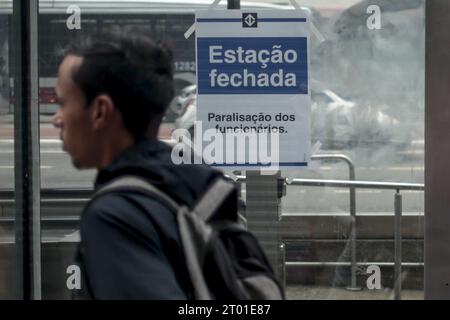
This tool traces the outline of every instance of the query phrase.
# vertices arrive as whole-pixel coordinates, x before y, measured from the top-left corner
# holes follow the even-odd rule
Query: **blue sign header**
[[[275,37],[243,38],[197,38],[197,45],[198,59],[197,63],[198,81],[198,94],[308,94],[308,70],[307,39],[303,37]]]

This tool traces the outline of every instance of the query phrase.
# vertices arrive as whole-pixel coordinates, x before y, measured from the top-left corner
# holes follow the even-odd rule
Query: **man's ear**
[[[93,125],[94,129],[101,129],[111,122],[115,108],[114,103],[109,95],[102,94],[96,97],[92,103],[91,108],[91,118]]]

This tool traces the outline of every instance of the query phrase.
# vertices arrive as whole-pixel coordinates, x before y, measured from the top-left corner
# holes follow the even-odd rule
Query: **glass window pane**
[[[360,181],[410,183],[424,183],[424,93],[425,1],[399,1],[395,2],[346,0],[336,1],[301,1],[312,13],[312,20],[323,38],[312,35],[311,54],[312,144],[316,155],[343,155],[349,158],[355,167],[355,179]],[[284,235],[287,246],[287,290],[289,298],[346,299],[389,299],[394,297],[394,190],[384,190],[376,187],[356,190],[355,200],[356,226],[356,284],[361,291],[352,291],[352,274],[351,270],[352,252],[351,197],[349,188],[288,186],[287,195],[283,200]],[[423,299],[423,252],[424,200],[422,191],[401,190],[403,202],[403,238],[402,299]],[[285,170],[282,176],[298,178],[349,180],[349,165],[341,159],[314,159],[309,170]],[[374,280],[371,265],[379,266],[381,274],[381,289],[373,289],[368,283]]]
[[[398,0],[394,2],[376,1],[371,2],[355,0],[305,0],[299,2],[310,15],[315,27],[311,37],[310,93],[312,100],[311,139],[315,158],[308,169],[281,170],[281,177],[294,178],[370,181],[376,182],[424,183],[424,59],[425,34],[424,1]],[[123,2],[96,1],[91,4],[74,1],[70,3],[80,8],[80,28],[76,27],[77,10],[67,13],[67,2],[58,2],[50,9],[48,1],[40,1],[39,40],[39,63],[40,81],[42,214],[43,243],[42,248],[43,298],[70,298],[70,290],[66,287],[67,269],[71,264],[78,240],[78,218],[96,174],[94,170],[79,171],[74,168],[68,155],[62,150],[58,130],[52,126],[52,117],[56,109],[54,88],[57,76],[58,56],[70,41],[97,31],[142,29],[153,38],[168,42],[174,47],[176,94],[160,128],[161,139],[169,139],[171,130],[181,127],[192,130],[196,109],[195,64],[195,36],[185,39],[184,34],[193,23],[196,6],[186,1],[171,5],[163,1]],[[285,244],[286,262],[286,289],[288,299],[388,299],[394,296],[394,190],[381,189],[376,186],[356,189],[354,211],[357,219],[352,221],[351,192],[350,188],[298,186],[287,185],[287,194],[281,198],[281,237]],[[402,297],[406,299],[423,299],[423,191],[401,190],[403,201],[403,254]],[[277,5],[292,8],[288,1],[259,1],[254,7]],[[379,266],[381,289],[370,289],[378,283],[370,277],[374,271],[372,266]],[[245,210],[248,186],[242,184],[241,211]],[[356,254],[357,267],[352,275],[352,253]],[[353,278],[360,291],[348,290]],[[347,158],[355,168],[355,177],[351,177]],[[352,233],[357,239],[352,243]],[[5,176],[12,173],[5,169]]]

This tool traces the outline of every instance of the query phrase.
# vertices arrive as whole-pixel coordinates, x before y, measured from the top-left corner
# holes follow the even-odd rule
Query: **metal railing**
[[[281,178],[287,186],[297,186],[329,187],[344,188],[380,189],[389,190],[396,190],[394,201],[395,220],[394,233],[394,240],[395,244],[394,255],[394,280],[395,278],[394,290],[395,294],[393,298],[397,300],[401,299],[402,248],[401,243],[402,239],[401,228],[402,206],[402,196],[399,190],[420,191],[424,191],[424,184],[410,183],[382,182],[362,181],[340,180],[306,179],[299,179]],[[236,182],[245,182],[245,176],[237,176]],[[286,277],[284,267],[282,276],[283,282]],[[302,264],[313,266],[315,262],[309,262]],[[355,225],[354,223],[352,233],[356,233]],[[354,265],[359,265],[359,263],[351,263],[353,271]],[[282,266],[286,267],[286,262],[284,261]],[[353,276],[352,281],[351,285],[353,285]],[[286,250],[283,245],[283,250]]]
[[[350,187],[350,197],[349,202],[350,206],[351,226],[350,240],[351,242],[351,282],[347,289],[353,291],[357,291],[361,289],[357,286],[356,277],[357,268],[356,259],[356,192],[355,187]],[[349,181],[356,181],[356,176],[355,167],[352,160],[348,156],[341,154],[320,154],[311,156],[311,160],[339,160],[343,161],[348,165],[349,171]]]
[[[339,188],[346,188],[350,189],[350,213],[352,217],[352,262],[287,262],[283,260],[283,267],[282,278],[284,282],[286,278],[286,266],[302,266],[331,265],[350,265],[352,268],[352,276],[349,288],[356,288],[356,266],[363,265],[367,263],[356,262],[356,222],[355,191],[357,188],[364,189],[375,189],[394,190],[396,191],[394,203],[395,213],[394,240],[395,242],[394,263],[387,262],[373,263],[380,265],[394,265],[395,270],[394,274],[395,284],[395,299],[401,299],[401,278],[402,266],[409,266],[413,264],[409,263],[402,263],[402,250],[401,246],[402,236],[401,232],[402,220],[402,199],[401,190],[418,191],[424,191],[424,184],[410,183],[381,182],[367,181],[341,180],[307,179],[289,178],[280,178],[282,183],[288,186],[332,187]],[[41,201],[45,203],[70,201],[83,202],[88,200],[93,193],[93,189],[42,189],[41,194]],[[339,155],[322,155],[314,158],[319,160],[327,159],[326,156],[334,156],[345,161],[349,164],[349,178],[354,180],[354,167],[350,161]],[[0,190],[0,202],[13,202],[14,191],[10,190]],[[233,177],[233,180],[239,183],[245,183],[247,177],[240,175]],[[285,253],[286,248],[283,243],[281,250]],[[58,218],[50,218],[49,220],[56,222]],[[70,221],[75,220],[73,216]],[[424,265],[418,262],[417,265]]]

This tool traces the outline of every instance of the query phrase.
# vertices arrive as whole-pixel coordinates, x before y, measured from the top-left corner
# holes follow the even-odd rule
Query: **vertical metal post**
[[[281,214],[281,202],[282,192],[279,187],[283,187],[280,170],[272,175],[263,175],[260,171],[254,170],[250,170],[246,172],[246,193],[247,205],[246,209],[248,229],[254,233],[259,240],[278,278],[281,280],[281,273],[280,264],[281,258],[280,247],[281,239],[279,229]]]
[[[240,9],[240,0],[228,0],[227,3],[227,9]]]
[[[286,244],[282,241],[281,240],[280,248],[281,258],[280,265],[281,283],[283,288],[283,292],[286,288]]]
[[[357,273],[356,250],[356,241],[357,237],[356,232],[356,192],[355,187],[350,187],[350,204],[351,226],[350,240],[351,242],[351,283],[349,287],[347,287],[348,290],[357,291],[362,289],[357,286],[356,271]],[[353,164],[349,164],[349,175],[350,181],[355,181],[355,170]]]
[[[398,188],[395,197],[395,221],[394,226],[395,250],[394,254],[395,258],[394,266],[395,264],[394,277],[394,296],[395,300],[401,300],[402,282],[402,265],[401,267],[402,259],[402,196]]]
[[[17,291],[17,298],[26,300],[41,299],[40,222],[40,174],[39,141],[38,78],[38,31],[38,0],[13,0],[13,21],[14,67],[14,92],[15,100],[14,104],[15,170],[15,236],[17,259],[16,263]]]

